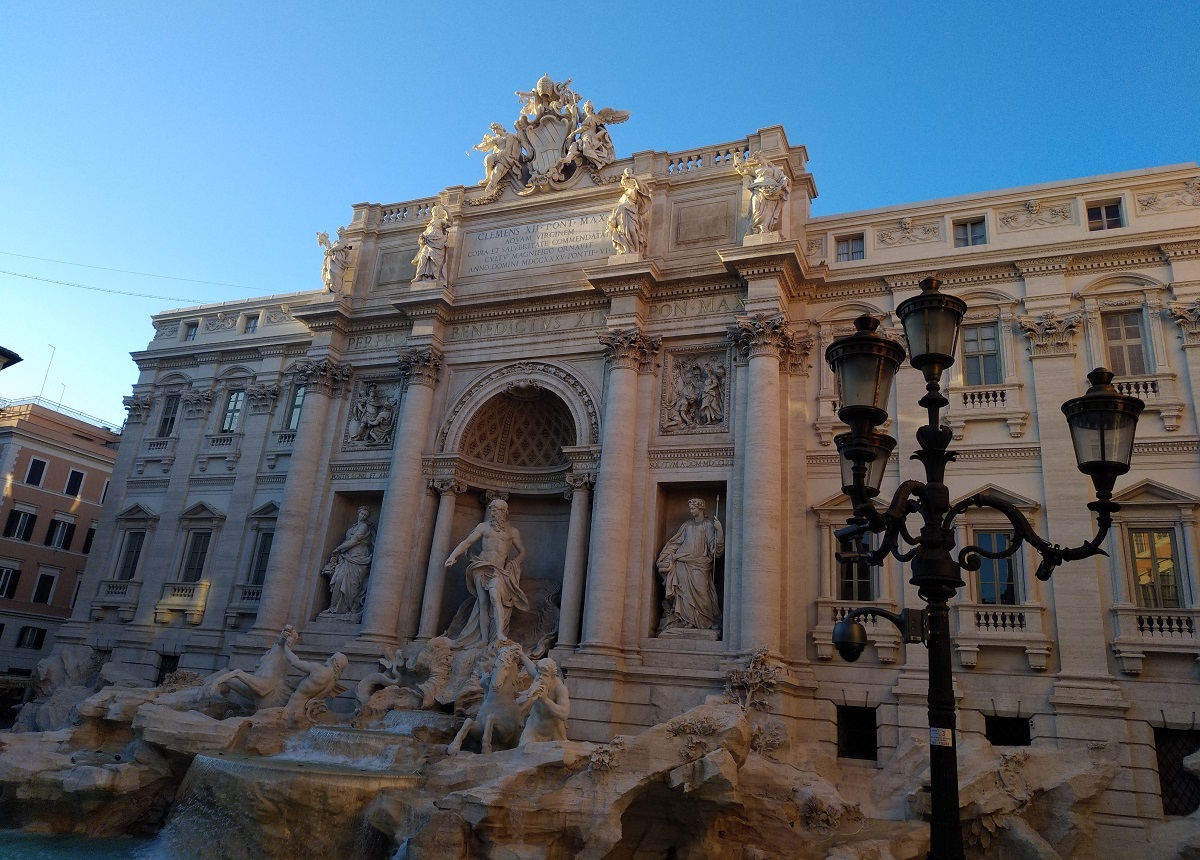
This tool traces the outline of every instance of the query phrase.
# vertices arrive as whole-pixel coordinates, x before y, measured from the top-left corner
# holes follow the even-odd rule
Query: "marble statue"
[[[234,669],[216,673],[206,681],[205,690],[207,695],[217,696],[232,693],[248,700],[255,710],[284,706],[292,691],[287,679],[288,669],[287,651],[299,641],[299,635],[293,625],[289,624],[282,629],[272,646],[262,658],[252,673],[239,669]]]
[[[620,122],[629,117],[628,112],[619,112],[607,107],[597,113],[591,100],[584,102],[584,115],[575,134],[575,139],[570,143],[565,157],[569,160],[579,156],[596,168],[601,168],[615,161],[615,148],[605,124],[611,122]]]
[[[418,252],[411,262],[416,268],[413,281],[432,281],[438,284],[445,284],[445,264],[448,241],[448,231],[450,224],[449,214],[445,207],[436,203],[432,208],[429,221],[425,229],[418,238]]]
[[[535,663],[523,653],[518,651],[527,672],[534,678],[531,686],[516,699],[517,706],[529,706],[529,712],[517,746],[522,747],[531,742],[567,741],[566,726],[570,711],[570,702],[566,685],[559,675],[557,663],[551,658],[545,657]]]
[[[726,371],[724,364],[718,362],[715,366],[711,363],[706,362],[703,369],[704,377],[701,394],[701,401],[699,413],[701,424],[718,424],[722,422],[724,417],[724,382]]]
[[[483,755],[490,753],[497,742],[505,748],[513,748],[521,737],[523,726],[523,708],[518,703],[521,668],[524,657],[519,645],[512,644],[499,649],[491,669],[480,678],[485,695],[475,717],[468,717],[447,750],[451,755],[460,752],[463,742],[470,737],[479,739]]]
[[[284,645],[284,653],[289,664],[304,674],[304,678],[297,684],[295,690],[287,701],[284,712],[289,723],[296,724],[303,718],[310,720],[322,709],[326,698],[338,695],[346,689],[339,681],[342,673],[348,664],[348,658],[340,652],[336,652],[323,663],[305,661],[294,654],[289,647]]]
[[[485,156],[485,178],[478,184],[486,186],[485,193],[489,195],[495,192],[501,181],[511,173],[520,171],[522,148],[520,138],[517,134],[508,132],[501,123],[491,123],[491,134],[485,134],[481,142],[473,147],[475,150],[489,153]]]
[[[724,530],[718,518],[705,518],[706,505],[702,499],[694,498],[687,502],[691,519],[683,523],[675,534],[664,546],[655,565],[663,577],[665,594],[663,615],[658,630],[660,635],[667,631],[683,629],[720,631],[721,613],[713,580],[714,562],[724,551]]]
[[[354,405],[350,421],[350,441],[389,445],[393,437],[396,399],[380,394],[376,383],[368,383],[365,390]]]
[[[460,646],[507,640],[509,618],[513,607],[528,612],[529,604],[520,586],[521,564],[526,551],[518,530],[508,523],[508,507],[505,501],[496,498],[488,506],[484,520],[455,548],[445,562],[447,568],[452,567],[460,556],[476,541],[482,541],[482,551],[469,561],[466,571],[468,589],[476,602],[468,620],[455,644]],[[515,548],[516,554],[509,557]]]
[[[322,279],[326,290],[338,294],[343,290],[345,273],[349,262],[349,253],[352,248],[345,240],[344,233],[344,228],[339,227],[337,231],[338,237],[337,241],[331,244],[328,233],[323,231],[317,234],[319,244],[324,250],[324,258],[322,266]]]
[[[644,185],[634,176],[630,168],[625,168],[620,180],[623,193],[607,222],[607,232],[611,239],[617,254],[644,254],[647,248],[645,222],[649,206],[649,195]]]
[[[373,548],[374,530],[370,522],[370,510],[365,506],[358,509],[356,522],[347,530],[344,540],[333,550],[329,563],[325,569],[329,571],[330,585],[330,607],[324,614],[342,616],[362,614],[366,594],[366,581],[370,570]]]
[[[751,178],[750,189],[752,193],[751,212],[751,233],[756,234],[768,233],[778,229],[784,201],[788,199],[790,191],[790,181],[785,171],[774,164],[759,151],[742,160],[739,154],[735,153],[734,164],[738,173]]]

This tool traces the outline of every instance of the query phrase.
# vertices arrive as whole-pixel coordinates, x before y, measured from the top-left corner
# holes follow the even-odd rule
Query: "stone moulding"
[[[1200,206],[1200,176],[1187,180],[1181,187],[1173,187],[1138,193],[1135,197],[1138,215],[1156,214],[1170,211],[1174,209]]]
[[[706,469],[727,469],[733,466],[735,449],[731,446],[712,446],[681,448],[665,448],[651,449],[649,453],[651,470]]]
[[[1010,231],[1048,227],[1072,222],[1072,203],[1068,201],[1041,201],[1030,198],[1021,209],[1008,209],[999,211],[998,218],[1000,229]]]
[[[875,240],[877,244],[886,247],[933,242],[941,239],[941,219],[920,223],[916,223],[913,218],[906,217],[900,219],[898,227],[875,230]]]

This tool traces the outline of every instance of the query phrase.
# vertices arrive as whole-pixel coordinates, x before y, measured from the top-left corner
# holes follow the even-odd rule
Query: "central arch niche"
[[[464,456],[497,469],[565,469],[570,465],[562,449],[576,444],[574,421],[569,409],[559,397],[532,383],[512,385],[486,402],[471,418],[464,433],[460,453]]]

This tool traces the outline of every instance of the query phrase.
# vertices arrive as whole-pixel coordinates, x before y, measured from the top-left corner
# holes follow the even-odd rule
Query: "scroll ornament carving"
[[[1069,221],[1071,217],[1071,207],[1069,203],[1065,203],[1047,206],[1034,199],[1029,199],[1022,209],[999,212],[999,222],[1008,229],[1023,229],[1037,227],[1051,226]]]
[[[135,395],[123,397],[123,404],[128,413],[128,421],[132,423],[141,423],[146,421],[153,406],[154,400],[153,396],[149,394],[135,394]]]
[[[916,224],[911,217],[904,217],[899,220],[899,229],[884,229],[876,231],[876,239],[881,245],[890,246],[921,243],[935,240],[940,237],[940,221]]]
[[[417,384],[431,386],[435,386],[439,378],[441,368],[443,364],[443,357],[439,351],[431,349],[420,349],[412,348],[400,355],[399,362],[400,372],[410,384]]]
[[[777,357],[789,351],[793,342],[793,337],[787,322],[781,313],[772,315],[760,313],[747,316],[738,316],[736,325],[728,327],[727,336],[743,356],[752,357],[763,355],[772,355]]]
[[[279,394],[279,387],[276,383],[269,384],[253,384],[246,387],[246,392],[251,414],[260,414],[269,411]]]
[[[1185,346],[1200,345],[1200,299],[1195,299],[1190,302],[1172,302],[1168,304],[1168,309],[1174,320],[1180,327]]]
[[[1073,350],[1072,339],[1077,332],[1082,321],[1082,315],[1079,311],[1060,315],[1052,310],[1037,316],[1017,316],[1017,323],[1030,342],[1033,356],[1070,354]]]
[[[790,180],[786,172],[759,151],[751,154],[743,160],[740,154],[735,151],[733,165],[738,173],[751,179],[750,190],[752,194],[751,207],[751,227],[748,234],[760,234],[772,232],[779,229],[784,202],[788,200],[790,193]]]
[[[337,238],[336,242],[331,243],[327,232],[322,231],[317,234],[318,243],[324,250],[324,257],[322,265],[322,281],[326,290],[340,296],[344,288],[344,279],[349,264],[350,252],[354,247],[346,242],[344,227],[338,227],[337,232]]]
[[[202,418],[206,415],[214,400],[213,392],[209,389],[187,389],[181,392],[181,399],[184,409],[185,419],[197,419]]]
[[[662,404],[662,427],[663,431],[722,429],[725,425],[728,383],[726,366],[716,354],[683,358],[672,361],[670,371],[664,378]]]
[[[590,490],[595,482],[595,474],[586,472],[573,472],[567,474],[564,479],[568,486],[563,494],[566,499],[571,500],[576,490]]]
[[[292,316],[289,308],[285,306],[266,310],[266,317],[265,321],[267,325],[273,325],[283,323],[291,320]]]
[[[450,220],[448,210],[440,204],[435,204],[432,208],[430,218],[425,229],[418,237],[418,252],[411,262],[415,268],[414,282],[432,282],[436,285],[443,285],[447,282],[445,272]]]
[[[178,321],[173,322],[157,323],[154,324],[156,332],[154,339],[156,340],[174,337],[178,335],[180,325]]]
[[[647,240],[646,220],[650,204],[650,198],[647,189],[633,174],[631,168],[626,168],[620,179],[623,193],[607,221],[606,230],[618,255],[629,254],[644,254],[647,249]]]
[[[233,330],[237,322],[237,314],[218,313],[213,317],[208,317],[205,321],[205,330],[209,332],[223,330]]]
[[[615,329],[598,335],[599,342],[605,347],[606,357],[614,368],[630,368],[642,371],[650,369],[653,365],[654,358],[661,346],[661,337],[648,337],[635,328],[628,329]]]
[[[1164,212],[1175,208],[1200,206],[1200,176],[1187,181],[1182,189],[1160,192],[1141,194],[1136,197],[1139,210],[1143,212]]]
[[[339,364],[326,359],[319,359],[300,362],[296,372],[299,379],[309,391],[319,391],[329,396],[345,395],[346,390],[346,384],[350,378],[353,368],[348,364]]]
[[[484,193],[479,197],[467,200],[468,205],[483,205],[499,199],[506,187],[512,187],[520,197],[564,188],[586,171],[598,186],[613,181],[600,176],[599,170],[615,161],[615,151],[607,126],[627,121],[630,112],[604,108],[597,111],[589,100],[580,105],[581,97],[570,89],[571,79],[557,83],[545,74],[531,91],[517,91],[522,103],[512,133],[499,123],[491,123],[491,130],[474,149],[485,153]]]

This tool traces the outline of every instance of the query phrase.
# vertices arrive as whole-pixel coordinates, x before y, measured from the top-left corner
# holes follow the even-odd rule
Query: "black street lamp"
[[[874,429],[886,421],[892,381],[904,357],[903,348],[875,333],[880,321],[868,315],[857,318],[855,333],[830,344],[825,356],[837,379],[840,418],[851,430],[835,439],[843,461],[843,488],[854,505],[854,517],[836,534],[847,551],[838,553],[839,561],[860,561],[876,567],[890,554],[912,566],[911,580],[927,607],[895,614],[872,608],[853,609],[833,628],[832,641],[844,659],[855,661],[866,646],[866,632],[858,618],[867,615],[884,617],[900,628],[905,642],[923,642],[929,651],[929,711],[931,782],[931,846],[927,860],[950,860],[964,856],[959,810],[953,686],[948,602],[964,584],[959,572],[979,570],[982,558],[1009,558],[1027,541],[1043,558],[1035,576],[1046,581],[1058,564],[1106,553],[1099,547],[1120,507],[1111,497],[1116,478],[1128,471],[1137,419],[1145,403],[1120,393],[1111,385],[1113,374],[1100,367],[1088,375],[1091,386],[1085,395],[1062,405],[1070,427],[1079,469],[1092,479],[1098,498],[1087,506],[1097,514],[1098,534],[1078,548],[1063,548],[1040,537],[1022,513],[1005,499],[991,492],[978,493],[951,506],[944,469],[957,455],[949,449],[952,431],[940,423],[941,411],[949,402],[939,388],[942,372],[953,364],[959,325],[966,310],[966,302],[940,292],[937,278],[925,278],[919,293],[896,308],[904,326],[912,366],[924,373],[927,393],[917,402],[928,411],[928,422],[916,432],[919,449],[912,456],[925,466],[926,481],[904,480],[885,509],[879,511],[870,500],[878,494],[885,462],[897,442]],[[975,545],[963,547],[954,558],[954,520],[971,507],[989,507],[1002,513],[1013,525],[1014,538],[1004,550],[994,552]],[[910,534],[905,521],[914,512],[923,520],[918,535]],[[883,535],[874,551],[864,544],[867,533]],[[911,548],[902,551],[901,540]]]

